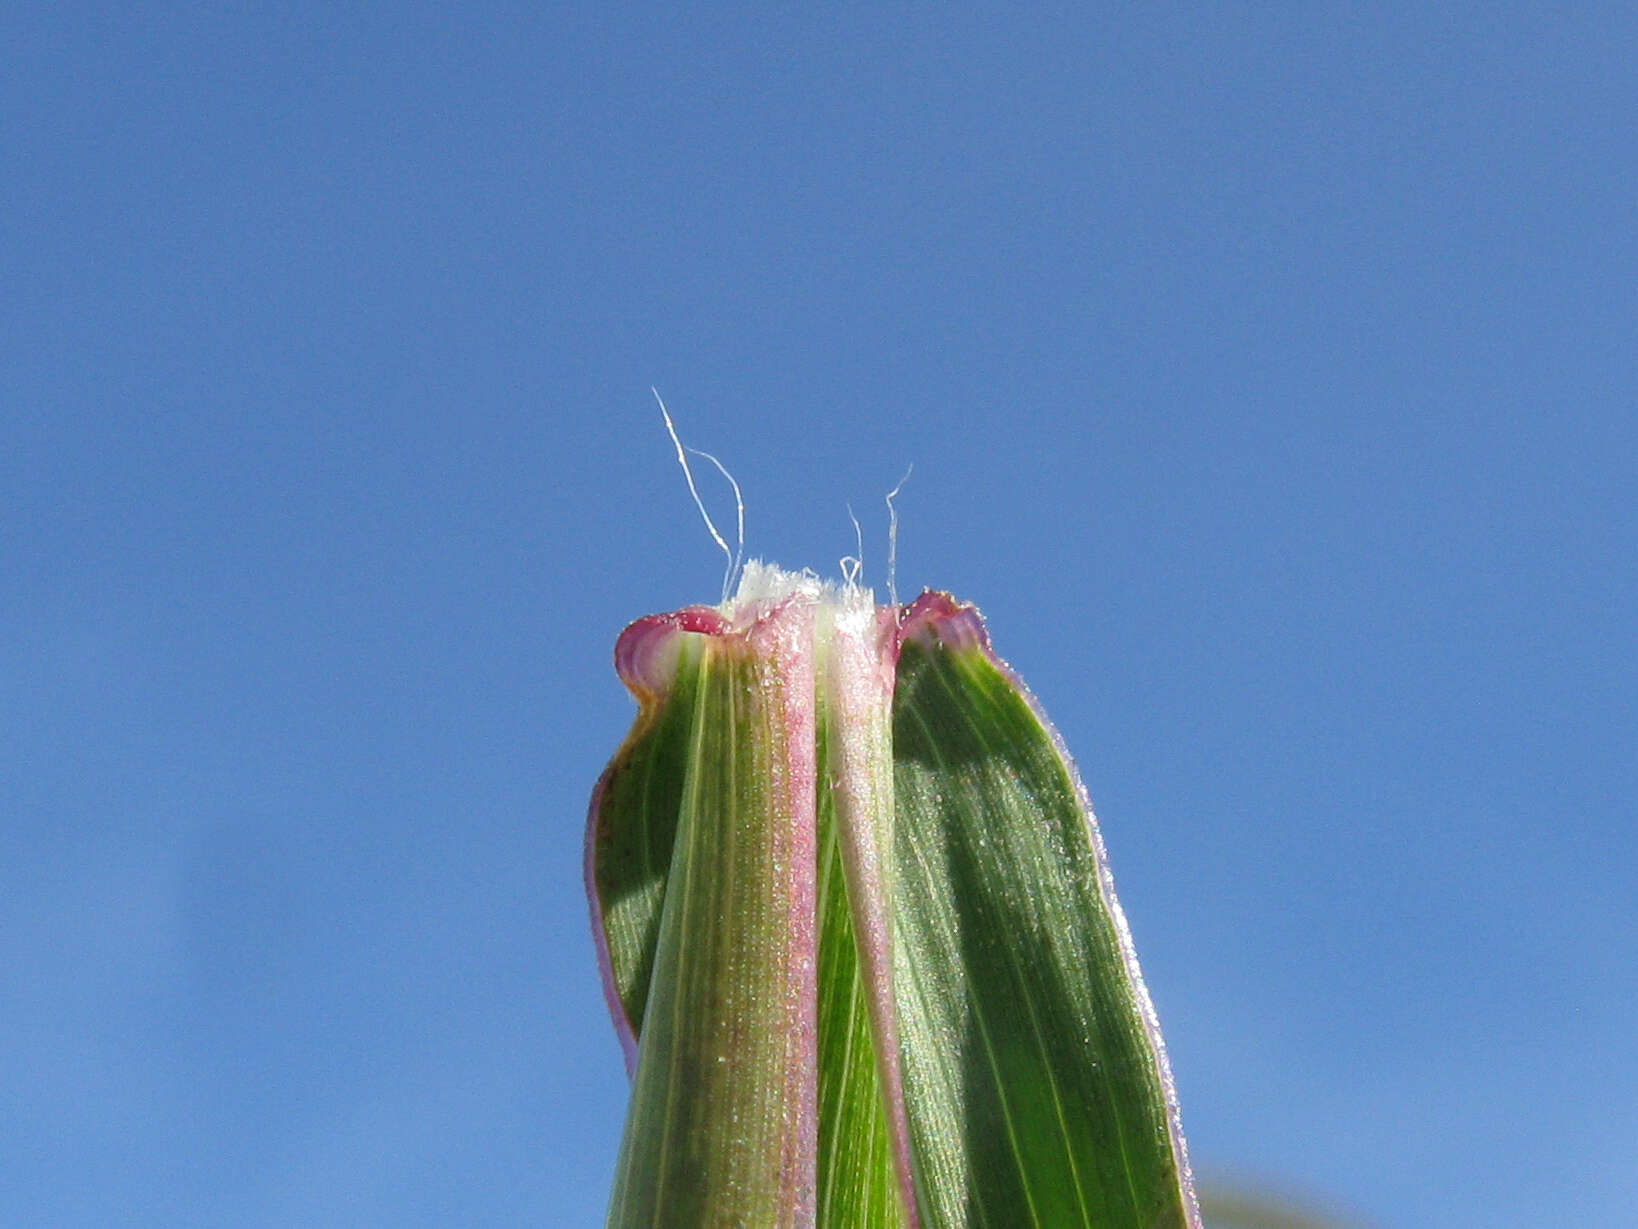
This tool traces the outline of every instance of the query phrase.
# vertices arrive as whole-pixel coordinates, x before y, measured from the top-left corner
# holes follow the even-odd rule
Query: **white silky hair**
[[[809,569],[794,573],[758,560],[745,560],[745,505],[741,487],[723,463],[711,453],[684,445],[660,392],[651,386],[691,497],[713,542],[723,553],[726,561],[719,603],[727,605],[732,591],[735,604],[810,592],[815,597],[830,586]],[[732,548],[717,528],[701,497],[688,458],[691,453],[710,462],[730,485],[734,497],[736,517],[736,545]],[[898,512],[895,501],[913,472],[913,462],[885,498],[888,514],[887,583],[891,604],[898,605],[896,582],[898,527]],[[855,532],[856,554],[843,556],[839,561],[843,594],[862,589],[864,554],[862,528],[850,505],[845,506]]]
[[[742,564],[745,540],[745,511],[741,487],[726,468],[714,455],[698,449],[684,447],[664,401],[657,389],[651,386],[651,391],[659,407],[668,433],[672,441],[691,496],[712,539],[723,552],[727,561],[719,600],[725,602]],[[690,452],[711,462],[728,482],[733,491],[736,509],[737,548],[732,551],[712,520],[698,491],[687,457]]]

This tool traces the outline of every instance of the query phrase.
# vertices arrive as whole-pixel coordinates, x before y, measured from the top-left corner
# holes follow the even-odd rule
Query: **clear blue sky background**
[[[634,712],[609,666],[612,639],[631,617],[717,596],[721,566],[682,485],[648,390],[658,384],[690,442],[719,453],[744,484],[755,553],[828,571],[854,545],[845,502],[865,520],[867,579],[883,582],[883,494],[914,461],[902,504],[900,588],[943,587],[975,601],[1080,758],[1171,1044],[1198,1166],[1313,1194],[1382,1227],[1632,1225],[1638,1190],[1638,713],[1638,69],[1638,20],[1629,6],[1192,6],[1183,11],[849,6],[817,18],[745,7],[142,6],[6,7],[0,266],[0,1224],[39,1226],[582,1226],[600,1222],[626,1086],[596,981],[579,880],[585,796]]]

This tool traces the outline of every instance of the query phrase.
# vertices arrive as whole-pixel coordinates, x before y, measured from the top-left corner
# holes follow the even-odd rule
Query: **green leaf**
[[[624,676],[646,703],[637,730],[609,770],[594,801],[589,873],[607,942],[616,1007],[642,1035],[608,1220],[613,1226],[811,1225],[816,1159],[816,1003],[812,604],[798,601],[764,608],[740,626],[698,617],[692,629],[661,620],[629,628],[617,653]],[[658,864],[659,835],[669,826],[674,834],[669,861]],[[670,785],[679,792],[658,796],[649,791]]]
[[[1159,1229],[1198,1225],[1164,1052],[1086,800],[1071,765],[1027,691],[991,651],[977,611],[934,593],[907,608],[874,608],[868,595],[753,565],[735,603],[639,620],[620,637],[615,663],[640,703],[639,719],[593,794],[586,873],[606,990],[635,1078],[610,1215],[610,1225],[812,1225],[835,1229],[1058,1225]]]
[[[869,593],[851,587],[820,607],[818,690],[820,895],[819,1063],[820,1129],[818,1224],[826,1229],[891,1229],[916,1223],[892,986],[890,886],[893,824],[891,736],[892,664],[897,635],[895,612],[876,609]]]
[[[701,643],[681,633],[724,626],[720,615],[702,607],[636,621],[622,634],[616,648],[616,670],[639,700],[639,713],[632,730],[599,780],[589,809],[585,872],[595,939],[609,1003],[630,1073],[636,1065],[636,1037],[644,1015],[685,784],[695,747]]]
[[[977,612],[942,595],[927,594],[912,608],[904,626],[893,711],[896,810],[894,971],[913,1152],[927,1222],[939,1226],[1088,1226],[1142,1229],[1197,1224],[1165,1055],[1093,820],[1074,770],[1024,687],[993,654]]]

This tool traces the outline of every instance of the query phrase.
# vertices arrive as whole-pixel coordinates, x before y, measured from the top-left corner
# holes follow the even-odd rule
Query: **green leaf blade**
[[[676,617],[639,622],[622,637],[621,673],[645,705],[636,729],[594,799],[589,876],[609,958],[608,979],[616,1008],[641,1038],[608,1220],[611,1226],[731,1225],[806,1226],[813,1223],[816,1157],[814,847],[815,738],[813,724],[812,603],[799,597],[759,605],[742,619],[697,619],[697,629],[682,629]],[[671,855],[662,870],[648,862],[668,821],[674,833]],[[641,966],[656,893],[660,901],[650,963]],[[656,765],[683,764],[680,784]],[[676,797],[652,792],[666,783],[680,786]]]
[[[674,614],[637,619],[620,637],[615,652],[616,670],[640,703],[638,718],[596,786],[589,809],[585,858],[585,875],[595,941],[607,1000],[626,1059],[628,1074],[636,1069],[637,1039],[649,990],[667,883],[698,716],[697,693],[705,635],[722,634],[729,625],[717,611],[694,606]]]
[[[1078,777],[1027,692],[993,654],[976,611],[930,593],[907,612],[893,710],[896,814],[894,972],[911,1137],[926,1224],[941,1226],[1084,1226],[1159,1229],[1197,1225],[1172,1087],[1157,1029]]]
[[[850,586],[821,606],[817,640],[820,865],[819,1092],[820,1097],[819,1222],[821,1229],[916,1229],[918,1223],[912,1182],[892,986],[890,869],[893,824],[890,710],[897,628],[892,611],[878,609],[868,591]]]
[[[640,701],[639,719],[593,794],[586,876],[609,1001],[636,1073],[610,1213],[610,1225],[736,1224],[851,1229],[1036,1225],[1187,1229],[1199,1226],[1166,1058],[1091,814],[1073,767],[1030,694],[992,651],[977,611],[932,593],[908,608],[875,608],[867,594],[753,564],[734,603],[639,620],[620,638],[616,667]]]
[[[818,1200],[817,1224],[823,1229],[894,1229],[907,1223],[895,1172],[893,1150],[864,977],[861,973],[833,811],[821,803],[820,822],[819,1115]]]

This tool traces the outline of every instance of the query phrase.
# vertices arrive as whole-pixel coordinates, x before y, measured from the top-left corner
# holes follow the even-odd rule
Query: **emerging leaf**
[[[1090,808],[1072,765],[1026,688],[993,653],[977,610],[929,592],[909,608],[903,625],[893,716],[896,803],[894,968],[913,1152],[929,1224],[956,1226],[1183,1226],[1197,1223],[1173,1088],[1160,1036]]]
[[[586,872],[606,990],[635,1080],[610,1214],[610,1225],[897,1226],[1199,1226],[1165,1053],[1085,796],[1068,758],[1026,689],[992,652],[976,610],[931,592],[909,607],[876,608],[870,594],[752,564],[733,603],[639,620],[619,638],[616,667],[641,704],[637,722],[593,794]]]
[[[599,784],[589,838],[588,878],[600,908],[617,1028],[641,1038],[609,1217],[610,1225],[812,1225],[816,1166],[815,752],[812,595],[794,593],[779,601],[749,603],[735,620],[701,608],[636,623],[624,633],[616,652],[619,671],[643,704],[636,728]]]

